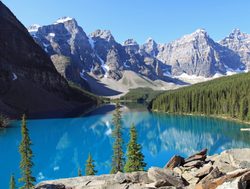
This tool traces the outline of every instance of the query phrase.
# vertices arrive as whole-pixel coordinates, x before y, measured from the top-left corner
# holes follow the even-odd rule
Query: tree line
[[[181,88],[176,90],[166,92],[162,94],[157,97],[151,102],[150,107],[153,111],[158,111],[170,113],[186,113],[195,114],[216,115],[229,117],[240,120],[245,121],[250,121],[250,73],[244,73],[231,76],[224,77],[210,81],[193,85],[188,87]]]
[[[125,172],[142,171],[146,167],[146,163],[144,161],[144,156],[141,151],[142,149],[141,145],[137,143],[137,134],[136,129],[133,123],[130,129],[130,138],[129,142],[127,146],[127,153],[126,151],[127,161],[124,156],[125,155],[123,148],[124,142],[122,136],[122,126],[121,122],[122,120],[120,106],[117,102],[115,111],[113,115],[113,127],[112,135],[114,140],[113,147],[113,151],[111,169],[110,173],[114,174],[118,172]],[[24,189],[30,189],[34,188],[36,180],[32,173],[32,168],[34,164],[32,160],[33,156],[34,156],[31,147],[32,143],[29,135],[29,131],[27,127],[26,118],[24,114],[22,118],[21,130],[21,134],[22,138],[19,147],[19,152],[21,157],[20,166],[21,174],[21,178],[17,181],[23,185],[19,188]],[[87,176],[96,174],[98,170],[95,170],[95,166],[94,161],[91,154],[89,152],[88,158],[85,165],[85,175]],[[17,187],[14,175],[13,173],[10,178],[10,182],[9,187],[11,189],[16,189]],[[82,176],[82,172],[80,168],[78,168],[78,176]]]

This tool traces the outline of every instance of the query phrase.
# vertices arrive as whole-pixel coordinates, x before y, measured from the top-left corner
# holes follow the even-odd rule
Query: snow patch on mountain
[[[28,32],[32,33],[33,32],[37,32],[38,30],[41,26],[37,24],[34,24],[32,25],[27,28],[28,30]]]
[[[67,22],[73,20],[73,18],[69,17],[61,17],[63,18],[59,18],[54,24],[58,24]]]

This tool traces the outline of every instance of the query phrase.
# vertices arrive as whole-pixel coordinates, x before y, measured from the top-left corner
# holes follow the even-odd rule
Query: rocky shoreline
[[[243,149],[237,149],[227,150],[219,154],[211,156],[207,156],[207,148],[189,157],[185,158],[177,155],[171,158],[164,168],[154,167],[149,168],[147,172],[121,173],[97,176],[86,176],[71,178],[48,181],[40,182],[34,189],[151,189],[155,188],[166,189],[240,189],[246,189],[250,188],[250,148],[245,148]]]

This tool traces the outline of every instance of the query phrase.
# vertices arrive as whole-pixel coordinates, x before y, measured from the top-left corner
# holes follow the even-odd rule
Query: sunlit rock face
[[[209,36],[206,31],[202,29],[198,29],[193,33],[185,36],[168,44],[159,46],[159,52],[157,58],[164,62],[164,63],[172,65],[172,75],[180,75],[183,73],[190,75],[209,77],[213,76],[215,73],[219,73],[226,74],[227,68],[234,70],[240,68],[245,69],[241,66],[245,66],[241,62],[238,54],[231,50],[213,41]]]
[[[242,32],[238,29],[234,29],[229,35],[229,36],[220,41],[220,44],[234,51],[239,54],[240,57],[242,62],[245,64],[248,70],[250,69],[250,35]]]
[[[215,42],[204,29],[198,29],[192,33],[166,44],[158,44],[152,38],[148,38],[144,44],[140,45],[133,38],[125,40],[122,44],[117,42],[111,31],[98,29],[88,35],[84,31],[73,18],[66,17],[58,20],[53,24],[45,26],[34,25],[28,28],[35,41],[48,53],[58,71],[69,80],[88,89],[92,88],[96,84],[93,80],[100,83],[104,82],[105,85],[123,79],[127,80],[125,71],[131,71],[139,77],[143,76],[152,82],[159,80],[177,85],[189,84],[185,77],[193,76],[197,78],[197,82],[201,82],[203,79],[243,72],[246,71],[249,64],[249,48],[250,44],[249,35],[236,30],[226,38],[219,43]],[[156,81],[154,84],[159,86]]]

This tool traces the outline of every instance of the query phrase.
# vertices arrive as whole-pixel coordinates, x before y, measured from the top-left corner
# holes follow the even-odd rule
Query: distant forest
[[[224,116],[233,118],[238,119],[244,121],[250,121],[250,73],[245,73],[219,78],[214,80],[175,90],[166,92],[160,95],[153,100],[150,105],[153,111],[158,111],[170,113],[187,113],[194,114],[217,115]]]

